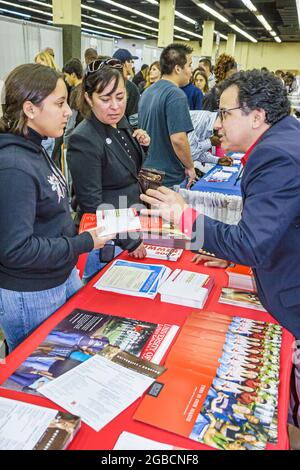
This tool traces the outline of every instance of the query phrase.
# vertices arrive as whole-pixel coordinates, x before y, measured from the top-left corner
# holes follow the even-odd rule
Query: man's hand
[[[138,247],[137,249],[132,252],[128,253],[128,256],[132,257],[136,259],[141,259],[145,258],[147,253],[143,243],[141,243]]]
[[[93,228],[86,231],[92,236],[94,244],[94,249],[99,249],[104,247],[104,246],[107,242],[108,241],[115,238],[116,236],[117,235],[112,235],[104,237],[101,237],[101,231],[105,230],[102,228]]]
[[[134,138],[138,141],[140,145],[148,147],[150,145],[151,141],[151,139],[147,132],[141,129],[136,129],[138,130],[135,130],[132,136]]]
[[[218,163],[219,165],[228,166],[232,166],[233,162],[233,159],[230,157],[221,157],[223,158],[219,158]]]
[[[210,137],[211,145],[214,146],[220,146],[221,144],[221,143],[220,139],[218,135],[213,135]]]
[[[185,175],[189,177],[188,183],[186,187],[188,190],[195,181],[196,179],[196,175],[195,168],[193,165],[193,167],[185,169]]]
[[[142,201],[151,205],[152,209],[150,210],[143,210],[142,213],[154,216],[161,216],[165,220],[172,223],[176,226],[178,226],[182,215],[184,211],[188,206],[182,197],[182,196],[168,188],[163,186],[155,190],[149,189],[146,194],[142,194],[140,197]]]
[[[204,266],[210,267],[227,268],[230,263],[228,261],[216,258],[212,256],[209,256],[201,254],[197,254],[193,257],[192,261],[193,263],[198,264],[204,261]]]

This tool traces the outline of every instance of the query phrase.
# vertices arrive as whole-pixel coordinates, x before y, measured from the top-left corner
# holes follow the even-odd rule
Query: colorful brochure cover
[[[162,358],[177,332],[179,327],[166,324],[159,325],[148,322],[76,309],[54,328],[44,341],[40,345],[4,383],[2,387],[32,394],[39,394],[39,390],[42,386],[89,359],[108,346],[115,346],[126,352],[133,354],[138,357],[158,363]]]
[[[212,312],[196,312],[189,316],[167,358],[165,366],[167,370],[151,388],[143,400],[134,417],[139,420],[209,445],[218,449],[235,450],[263,450],[268,442],[276,442],[277,436],[278,389],[279,381],[280,353],[282,331],[279,325],[237,317],[232,317]]]

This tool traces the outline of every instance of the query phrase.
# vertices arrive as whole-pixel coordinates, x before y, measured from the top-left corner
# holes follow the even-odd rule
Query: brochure
[[[282,331],[279,325],[208,312],[193,312],[188,318],[168,356],[165,365],[167,369],[151,387],[134,415],[135,419],[209,445],[218,449],[235,450],[257,450],[264,449],[267,442],[277,442],[277,419],[280,354]]]
[[[156,324],[148,322],[76,309],[54,328],[40,345],[36,349],[6,381],[2,387],[37,395],[45,384],[62,375],[86,361],[109,345],[117,347],[122,350],[158,364],[162,359],[174,338],[179,328],[178,326],[166,324]]]
[[[236,289],[228,288],[223,288],[218,302],[240,307],[253,309],[261,311],[266,311],[262,305],[257,294],[249,291],[240,290]]]
[[[137,231],[141,231],[141,223],[138,215],[136,210],[131,208],[126,209],[102,210],[97,210],[96,216],[97,222],[97,227],[101,228],[105,231],[101,231],[101,236],[108,236],[114,234],[126,232]]]
[[[179,249],[168,247],[157,246],[151,245],[144,245],[147,253],[146,257],[149,258],[157,259],[161,259],[169,261],[178,261],[178,260],[181,256],[183,252],[183,249]]]
[[[197,272],[188,271],[179,269],[176,269],[169,277],[159,288],[159,291],[161,295],[161,301],[175,304],[188,306],[202,309],[215,282],[208,275]]]
[[[250,267],[236,264],[237,265],[229,266],[226,270],[228,277],[228,287],[238,289],[245,290],[253,292],[257,291],[255,280],[252,269]]]
[[[113,292],[121,294],[143,297],[154,299],[157,294],[159,286],[168,277],[171,272],[171,269],[163,265],[154,265],[121,260],[116,260],[111,265],[107,271],[101,276],[94,286],[99,290]]]
[[[80,427],[80,418],[72,414],[61,412],[51,409],[0,397],[0,450],[63,450],[68,446]]]
[[[139,230],[143,233],[143,237],[150,240],[152,239],[156,241],[160,239],[162,243],[165,239],[170,241],[176,239],[180,240],[189,241],[190,239],[187,235],[180,231],[179,229],[175,228],[173,224],[163,221],[162,218],[155,216],[148,216],[140,215],[138,216],[141,227]],[[79,233],[81,233],[92,228],[97,228],[97,215],[92,213],[85,213],[82,217],[80,222]],[[151,242],[147,242],[150,244]]]
[[[164,368],[138,358],[127,353],[115,351],[113,347],[108,347],[114,351],[109,351],[105,357],[98,355],[93,356],[90,360],[83,363],[43,387],[42,394],[68,411],[79,415],[84,422],[93,428],[97,432],[122,412],[142,395],[162,372]]]

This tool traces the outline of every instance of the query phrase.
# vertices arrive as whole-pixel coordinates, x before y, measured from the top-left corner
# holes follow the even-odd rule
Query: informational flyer
[[[79,415],[84,422],[93,428],[97,432],[122,412],[144,393],[155,380],[155,378],[130,369],[99,355],[95,355],[90,360],[85,362],[44,386],[41,391],[43,395],[72,413]],[[157,368],[158,371],[160,366],[152,366]]]
[[[0,397],[0,450],[32,450],[35,446],[41,437],[46,431],[49,425],[55,418],[57,414],[57,410],[50,409],[16,401]]]

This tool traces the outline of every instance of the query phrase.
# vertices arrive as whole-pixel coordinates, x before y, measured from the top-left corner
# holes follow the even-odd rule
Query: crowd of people
[[[253,267],[260,301],[273,316],[299,340],[300,336],[299,230],[300,224],[300,163],[299,156],[300,124],[291,114],[287,93],[294,90],[296,80],[291,73],[263,70],[239,71],[235,58],[222,53],[213,68],[210,58],[201,59],[196,69],[192,70],[192,49],[187,45],[174,43],[164,49],[159,60],[148,66],[144,64],[138,74],[133,73],[134,57],[127,49],[118,49],[112,57],[100,56],[94,48],[86,51],[84,64],[76,57],[65,63],[61,74],[56,66],[54,51],[50,48],[37,54],[32,64],[21,65],[12,71],[5,81],[3,115],[0,121],[0,198],[3,202],[0,211],[1,229],[0,240],[0,322],[10,352],[19,345],[31,332],[69,299],[83,285],[76,270],[79,255],[88,251],[89,255],[84,276],[88,279],[121,250],[127,250],[132,258],[141,259],[146,255],[143,239],[113,236],[110,241],[95,229],[78,234],[78,227],[83,213],[95,213],[99,207],[122,208],[147,203],[164,218],[191,235],[195,247],[216,255],[212,258],[198,254],[193,261],[198,264],[203,258],[206,263],[223,267],[230,261]],[[185,180],[189,189],[196,179],[195,162],[232,165],[233,159],[226,152],[246,152],[242,182],[243,212],[239,225],[232,226],[211,219],[188,207],[185,202],[172,188]],[[157,170],[164,175],[163,187],[141,194],[139,174],[143,167]],[[72,184],[68,185],[61,170],[61,149],[63,143]],[[221,146],[226,154],[219,159],[214,153],[214,149]],[[300,395],[300,366],[296,370],[297,390]],[[200,245],[199,233],[204,231],[204,244]]]

